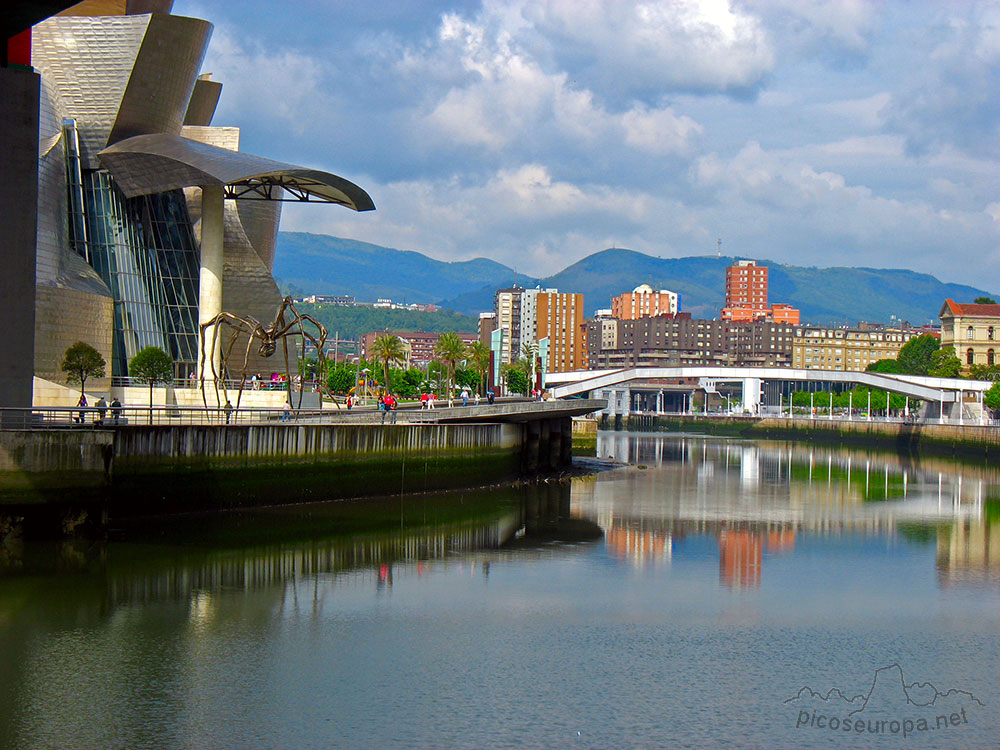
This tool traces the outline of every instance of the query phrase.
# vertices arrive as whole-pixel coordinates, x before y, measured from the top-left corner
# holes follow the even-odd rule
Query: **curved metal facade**
[[[174,358],[178,377],[194,371],[197,362],[200,247],[199,230],[200,190],[189,186],[224,185],[230,196],[256,199],[224,202],[223,301],[225,311],[269,322],[281,300],[272,272],[283,186],[288,184],[291,198],[339,203],[360,211],[375,208],[369,195],[359,187],[339,176],[239,153],[239,129],[210,127],[222,84],[199,75],[213,27],[203,20],[168,15],[171,0],[89,0],[35,26],[32,33],[32,61],[42,80],[39,135],[38,225],[36,255],[35,375],[63,382],[59,366],[66,348],[77,340],[92,344],[106,357],[110,375],[126,375],[128,360],[146,345],[160,346]],[[283,370],[269,361],[252,360],[252,371]]]

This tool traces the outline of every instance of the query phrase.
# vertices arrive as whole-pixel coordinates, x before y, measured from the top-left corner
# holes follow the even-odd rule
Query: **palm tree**
[[[402,362],[405,357],[405,353],[402,341],[397,335],[383,334],[376,337],[370,353],[375,360],[381,362],[383,367],[384,379],[383,387],[387,392],[389,389],[389,373],[391,364]]]
[[[472,367],[477,372],[480,381],[481,393],[485,393],[485,378],[488,371],[492,354],[491,349],[480,341],[475,341],[468,347],[467,354]]]
[[[448,375],[448,397],[450,403],[453,393],[454,370],[458,362],[466,358],[467,354],[465,345],[456,333],[448,332],[440,336],[434,350],[435,356],[447,367]]]

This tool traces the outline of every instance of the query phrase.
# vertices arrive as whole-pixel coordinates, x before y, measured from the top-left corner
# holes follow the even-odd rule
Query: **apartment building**
[[[793,368],[861,372],[871,364],[881,359],[895,359],[906,342],[924,332],[920,330],[877,326],[869,326],[853,328],[838,328],[805,325],[795,328],[792,356]]]
[[[576,293],[562,293],[553,288],[526,289],[514,287],[497,290],[495,296],[495,328],[503,330],[500,355],[500,364],[511,364],[521,358],[526,345],[537,349],[539,340],[549,338],[548,371],[563,371],[584,368],[586,360],[583,327],[583,295]]]
[[[771,320],[777,324],[790,325],[798,325],[801,317],[800,311],[790,305],[781,303],[769,305],[768,300],[769,269],[765,266],[760,266],[753,260],[741,260],[726,268],[725,305],[720,314],[721,320],[742,323],[760,320]]]
[[[612,299],[612,317],[619,319],[628,320],[664,315],[676,315],[679,311],[679,294],[663,289],[657,291],[647,284],[638,285],[632,292],[624,293]]]
[[[660,317],[635,320],[590,320],[586,325],[587,364],[590,369],[609,369],[643,366],[762,366],[778,367],[791,365],[794,327],[769,321],[738,323],[724,321],[692,319],[689,314],[681,313],[674,318]]]
[[[584,340],[584,324],[583,295],[579,293],[561,293],[554,290],[544,290],[536,295],[535,341],[548,338],[549,342],[547,372],[563,372],[584,369],[586,365],[586,352]],[[522,332],[527,328],[522,321]]]

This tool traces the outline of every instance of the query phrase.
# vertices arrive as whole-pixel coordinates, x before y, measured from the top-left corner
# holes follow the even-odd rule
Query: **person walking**
[[[469,392],[467,388],[463,387],[460,395],[462,400],[462,406],[464,407],[468,405]]]
[[[78,418],[74,420],[76,423],[83,424],[85,421],[85,413],[84,409],[88,406],[87,400],[84,394],[81,393],[81,395],[77,403],[77,407],[82,407],[78,414]]]
[[[119,424],[122,407],[121,403],[117,397],[114,397],[110,405],[110,411],[115,425]]]
[[[289,421],[291,413],[291,403],[287,398],[283,407],[282,421]]]
[[[479,406],[480,402],[480,395],[478,391],[474,394],[474,404],[475,406]]]
[[[495,396],[494,392],[490,389],[487,393],[487,401],[489,405],[493,405],[494,404]]]
[[[225,416],[225,423],[228,424],[230,423],[232,414],[235,409],[228,398],[227,399],[223,409]]]
[[[107,407],[108,405],[105,399],[102,395],[96,403],[97,413],[98,417],[96,423],[102,425],[103,425],[105,416],[107,412]]]

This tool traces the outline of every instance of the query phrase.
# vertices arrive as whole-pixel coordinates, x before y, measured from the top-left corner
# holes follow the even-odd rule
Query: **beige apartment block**
[[[793,340],[792,363],[793,368],[824,370],[862,372],[871,364],[881,359],[895,359],[903,345],[923,331],[895,328],[864,329],[860,328],[836,328],[813,326],[798,326]]]

